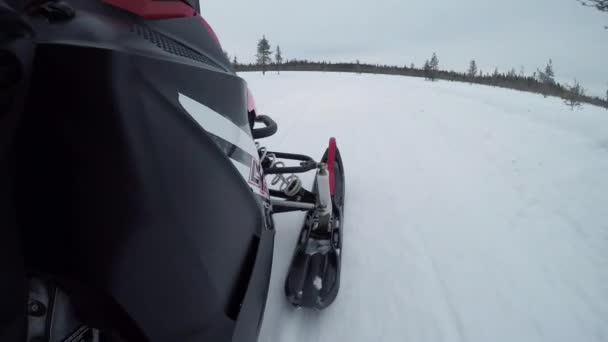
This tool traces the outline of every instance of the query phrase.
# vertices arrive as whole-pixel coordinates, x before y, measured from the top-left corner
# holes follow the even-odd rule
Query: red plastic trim
[[[251,91],[248,86],[247,89],[247,108],[248,112],[250,112],[255,111],[257,114],[257,110],[255,100]]]
[[[163,1],[141,0],[102,0],[103,3],[128,11],[146,19],[165,19],[186,17],[190,17],[196,14],[195,10],[183,2],[179,1]]]
[[[329,141],[328,153],[327,158],[327,163],[329,176],[330,188],[330,192],[332,196],[334,195],[335,183],[335,176],[334,167],[336,155],[336,140],[333,136]]]

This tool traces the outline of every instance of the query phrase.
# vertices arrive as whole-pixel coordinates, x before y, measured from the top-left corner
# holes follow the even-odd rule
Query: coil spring
[[[271,181],[271,185],[276,186],[278,185],[278,190],[283,192],[287,196],[291,197],[297,195],[302,188],[302,182],[300,178],[296,175],[292,174],[286,177],[284,174],[276,174]],[[258,144],[258,151],[262,163],[268,162],[271,168],[278,168],[285,167],[285,163],[278,160],[274,154],[267,151],[266,147],[260,147]]]

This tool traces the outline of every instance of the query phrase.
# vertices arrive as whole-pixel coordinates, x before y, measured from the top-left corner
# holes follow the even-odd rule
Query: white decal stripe
[[[234,165],[239,172],[246,181],[248,181],[250,176],[251,168],[246,166],[240,162],[230,158],[230,160]]]
[[[185,95],[178,93],[178,100],[183,107],[202,128],[222,139],[240,148],[249,154],[254,158],[259,159],[257,150],[252,138],[230,120],[206,106],[192,99]]]

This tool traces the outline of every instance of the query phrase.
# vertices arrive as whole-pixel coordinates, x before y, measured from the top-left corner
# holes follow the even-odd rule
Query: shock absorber
[[[323,229],[330,231],[330,226],[332,215],[332,202],[330,188],[329,173],[327,168],[327,164],[323,163],[319,163],[319,169],[316,180],[317,185],[318,201],[317,206],[319,209],[319,223],[318,228]]]
[[[279,190],[289,197],[292,197],[298,194],[302,188],[302,181],[297,175],[293,174],[286,176],[283,174],[276,174],[271,181],[271,185],[278,186]],[[262,165],[267,168],[278,168],[285,167],[285,162],[279,161],[273,153],[269,153],[265,147],[261,147],[260,148],[258,144],[258,150],[260,157]]]

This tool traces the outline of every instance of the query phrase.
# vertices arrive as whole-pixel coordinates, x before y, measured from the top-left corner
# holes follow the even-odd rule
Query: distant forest
[[[538,71],[531,76],[527,76],[517,72],[513,69],[506,73],[501,73],[496,70],[492,73],[481,73],[473,68],[469,68],[468,72],[445,71],[427,64],[420,69],[412,65],[408,66],[396,66],[360,63],[343,63],[319,62],[304,60],[288,60],[280,64],[275,62],[264,65],[260,64],[236,64],[235,68],[237,72],[254,71],[272,71],[276,72],[285,71],[308,71],[361,73],[391,75],[398,75],[424,78],[431,81],[438,80],[444,80],[479,84],[512,89],[536,93],[545,96],[552,96],[561,98],[573,109],[577,107],[582,103],[587,103],[608,109],[608,93],[606,99],[594,96],[585,95],[580,85],[576,82],[572,85],[563,85],[555,81],[552,75],[548,75],[543,71]]]
[[[532,75],[525,75],[523,67],[518,73],[514,68],[505,73],[496,69],[490,73],[480,71],[475,60],[471,60],[467,72],[462,72],[441,70],[438,57],[434,52],[430,59],[426,60],[423,66],[418,68],[413,64],[401,66],[397,66],[361,63],[360,61],[339,63],[322,61],[323,62],[296,59],[284,60],[280,46],[276,46],[274,53],[267,38],[264,36],[257,42],[256,63],[244,64],[239,62],[235,55],[232,61],[234,67],[237,72],[255,71],[268,72],[293,71],[342,72],[393,75],[398,75],[424,78],[430,81],[442,80],[471,83],[517,90],[540,94],[546,97],[550,96],[561,98],[573,110],[585,103],[608,109],[608,89],[604,97],[586,95],[584,88],[576,80],[571,84],[561,84],[555,80],[555,72],[552,60],[549,60],[545,67],[537,69]],[[601,10],[606,10],[608,4],[603,4],[603,1],[608,2],[608,0],[600,0],[594,6]],[[229,55],[225,52],[227,58],[231,59]],[[587,6],[592,6],[588,3],[583,3]]]

